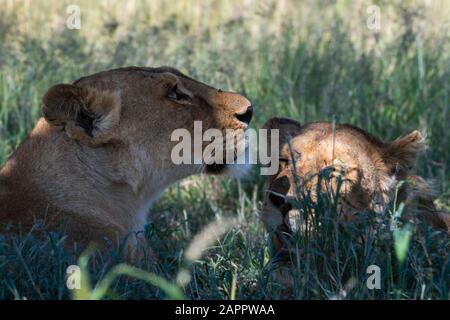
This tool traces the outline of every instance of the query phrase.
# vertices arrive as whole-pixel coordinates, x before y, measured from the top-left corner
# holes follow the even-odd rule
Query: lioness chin
[[[127,242],[127,249],[135,247],[141,240],[133,234],[143,230],[150,206],[160,192],[172,183],[196,173],[223,173],[229,171],[227,163],[174,164],[171,158],[171,150],[177,142],[170,138],[174,130],[182,128],[193,134],[194,122],[201,121],[204,130],[211,129],[245,131],[252,117],[251,102],[241,95],[216,89],[193,79],[172,68],[127,67],[102,72],[81,78],[73,83],[54,85],[43,97],[43,115],[25,140],[9,158],[0,172],[0,232],[28,231],[38,220],[49,230],[58,230],[62,225],[70,240],[86,245],[91,242],[103,243],[104,239],[117,243],[130,233],[133,240]]]
[[[314,226],[307,224],[313,221],[314,210],[295,208],[293,202],[309,201],[313,204],[317,202],[320,190],[330,192],[334,195],[338,194],[337,217],[344,227],[347,222],[354,221],[358,212],[371,211],[379,215],[385,214],[390,204],[395,202],[397,207],[401,202],[405,205],[402,218],[413,223],[422,222],[427,223],[436,228],[450,232],[450,214],[436,208],[433,202],[434,198],[427,183],[414,173],[416,158],[424,140],[418,130],[390,142],[384,142],[358,128],[348,125],[335,125],[325,122],[312,123],[303,125],[294,120],[282,118],[273,118],[266,122],[265,129],[279,129],[279,167],[277,173],[268,177],[266,183],[266,194],[262,213],[265,226],[270,233],[273,251],[281,266],[278,279],[288,284],[292,273],[285,270],[286,266],[283,262],[295,247],[291,242],[293,233],[311,229]],[[401,181],[407,182],[399,185]]]

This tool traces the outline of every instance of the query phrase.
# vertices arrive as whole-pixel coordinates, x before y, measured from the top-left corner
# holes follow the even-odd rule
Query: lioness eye
[[[285,198],[279,195],[272,193],[269,195],[269,199],[274,206],[278,208],[280,208],[284,203],[285,205]]]
[[[274,206],[279,209],[282,214],[284,215],[291,210],[292,210],[292,206],[291,203],[287,202],[285,198],[279,195],[274,194],[270,194],[269,197],[269,199]]]
[[[178,101],[182,101],[189,100],[190,98],[190,96],[180,91],[177,84],[175,84],[172,88],[168,95],[168,98]]]

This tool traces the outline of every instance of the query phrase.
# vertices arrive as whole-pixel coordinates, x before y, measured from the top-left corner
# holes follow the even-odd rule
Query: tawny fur
[[[316,195],[317,173],[327,168],[335,170],[340,176],[343,182],[340,188],[340,213],[343,221],[352,220],[354,212],[370,210],[383,214],[389,204],[393,202],[397,183],[404,180],[408,181],[400,190],[396,201],[406,203],[405,218],[413,221],[426,222],[437,228],[450,231],[450,215],[437,209],[432,202],[434,198],[427,183],[413,172],[417,155],[423,144],[423,139],[418,130],[391,142],[384,142],[358,128],[348,125],[334,125],[326,122],[306,124],[302,126],[294,120],[278,118],[272,118],[265,125],[265,129],[280,129],[280,166],[277,174],[267,177],[266,194],[263,211],[263,220],[267,230],[286,232],[292,232],[293,221],[298,221],[299,210],[291,209],[287,210],[271,200],[270,194],[276,193],[286,198],[295,197],[299,185],[311,193],[313,202]],[[273,241],[276,250],[281,250],[284,244],[275,231]],[[331,189],[336,190],[336,179],[331,180]]]
[[[185,128],[192,134],[195,120],[202,121],[203,129],[245,129],[248,125],[237,120],[235,115],[246,111],[251,104],[246,98],[235,93],[218,90],[186,76],[172,68],[151,68],[130,67],[106,71],[79,79],[72,84],[61,84],[50,88],[43,98],[43,116],[37,123],[26,139],[10,157],[0,172],[0,232],[28,231],[36,221],[40,221],[47,230],[57,230],[67,232],[70,241],[75,241],[83,245],[93,242],[103,243],[106,238],[116,244],[127,235],[142,231],[150,205],[160,192],[171,184],[187,176],[205,171],[205,165],[175,165],[171,159],[171,150],[178,141],[171,141],[171,134],[175,129]],[[189,101],[175,102],[167,96],[175,85],[190,97]]]

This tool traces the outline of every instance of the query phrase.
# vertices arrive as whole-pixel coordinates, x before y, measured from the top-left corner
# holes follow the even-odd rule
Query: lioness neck
[[[28,228],[37,220],[45,219],[44,224],[54,227],[59,217],[69,224],[66,229],[89,233],[87,228],[93,224],[99,233],[103,229],[106,235],[116,234],[120,238],[129,232],[142,230],[146,220],[146,215],[153,201],[161,191],[180,177],[164,178],[160,169],[152,173],[152,157],[132,154],[127,146],[119,144],[98,148],[93,148],[82,145],[69,138],[59,129],[49,126],[45,120],[41,119],[28,137],[8,160],[0,172],[0,225],[13,224]],[[92,234],[84,236],[93,238]]]

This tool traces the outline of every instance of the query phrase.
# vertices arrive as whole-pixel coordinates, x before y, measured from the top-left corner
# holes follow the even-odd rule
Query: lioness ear
[[[384,159],[387,164],[391,167],[392,173],[399,175],[405,174],[414,168],[418,154],[423,145],[423,137],[420,132],[416,130],[409,134],[405,136],[399,138],[387,144],[387,147],[384,152]]]
[[[263,129],[279,129],[280,131],[280,139],[285,139],[289,136],[293,137],[294,136],[295,136],[300,132],[301,126],[299,122],[295,120],[288,118],[283,118],[273,117],[275,118],[271,118],[263,125]]]
[[[281,161],[285,160],[289,160],[291,158],[290,153],[288,155],[281,153],[282,149],[286,149],[285,145],[291,139],[298,135],[301,131],[301,127],[300,123],[294,120],[287,118],[271,118],[264,124],[263,129],[267,129],[270,131],[272,129],[279,129],[279,139],[278,143],[279,149],[279,157]],[[272,143],[275,143],[271,139],[271,135],[269,131],[268,135],[268,150],[271,150]]]
[[[69,84],[58,84],[49,89],[43,98],[43,114],[46,120],[51,124],[55,126],[62,126],[65,130],[68,136],[81,142],[93,146],[105,143],[112,137],[113,129],[118,125],[120,117],[120,97],[118,94],[86,87],[80,87]]]

